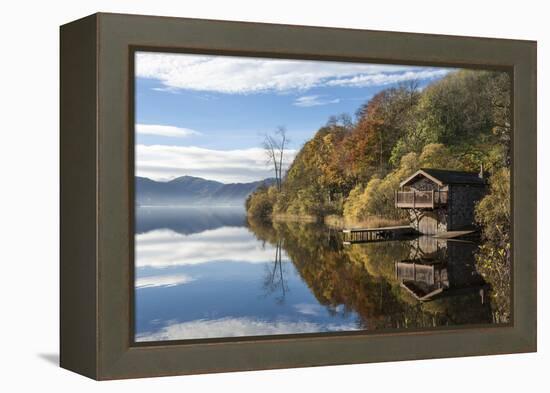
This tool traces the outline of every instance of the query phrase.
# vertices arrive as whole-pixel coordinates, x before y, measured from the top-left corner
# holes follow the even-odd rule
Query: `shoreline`
[[[406,225],[408,224],[407,220],[403,220],[389,219],[381,217],[370,217],[364,220],[357,221],[355,220],[346,220],[343,216],[337,215],[329,215],[324,218],[324,223],[329,227],[335,229],[344,229],[367,228],[376,228],[397,226]]]
[[[372,217],[365,220],[358,221],[352,220],[346,220],[343,216],[337,215],[329,215],[322,217],[310,215],[280,214],[273,214],[271,217],[271,223],[281,222],[292,223],[321,223],[332,229],[343,230],[343,229],[364,228],[375,228],[397,226],[409,224],[406,220],[402,220],[388,219],[380,217]],[[254,219],[254,217],[247,215],[248,218]]]
[[[322,222],[322,219],[319,217],[311,215],[306,215],[284,214],[274,214],[271,216],[272,222],[289,222],[312,223],[317,223]]]

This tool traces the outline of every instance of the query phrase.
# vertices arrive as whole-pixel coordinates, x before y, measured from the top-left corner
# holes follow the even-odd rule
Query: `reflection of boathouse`
[[[418,300],[427,301],[445,292],[446,294],[467,292],[478,290],[483,299],[485,282],[476,270],[474,256],[477,247],[477,243],[462,241],[444,240],[426,236],[422,236],[411,242],[411,250],[409,258],[395,263],[395,271],[396,277],[402,287]]]
[[[473,229],[474,225],[474,214],[475,204],[484,196],[486,189],[486,182],[481,173],[476,173],[435,169],[421,169],[400,184],[400,190],[395,192],[395,206],[399,208],[408,209],[412,226],[423,234],[435,234],[443,232]]]

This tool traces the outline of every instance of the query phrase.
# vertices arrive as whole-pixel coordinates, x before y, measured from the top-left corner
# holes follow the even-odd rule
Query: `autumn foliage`
[[[321,218],[331,215],[345,216],[349,220],[363,221],[371,217],[401,219],[402,213],[393,208],[393,193],[400,181],[419,168],[424,167],[478,171],[482,163],[488,175],[508,166],[510,161],[510,81],[506,73],[461,70],[452,73],[420,90],[417,83],[407,83],[381,91],[358,108],[355,119],[347,115],[333,117],[303,146],[283,178],[280,189],[267,195],[267,190],[260,190],[251,196],[249,204],[254,207],[262,205],[262,209],[249,210],[249,214],[259,211],[264,218],[270,215],[316,216]],[[269,208],[265,203],[273,203]]]

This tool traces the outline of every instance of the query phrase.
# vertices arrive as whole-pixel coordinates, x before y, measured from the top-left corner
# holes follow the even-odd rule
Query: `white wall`
[[[1,242],[0,246],[1,364],[0,390],[5,392],[30,390],[113,391],[124,389],[130,392],[167,389],[191,392],[224,391],[259,391],[264,392],[369,390],[374,391],[406,390],[410,392],[443,389],[447,392],[484,391],[540,391],[548,382],[548,361],[547,318],[541,311],[548,297],[543,295],[543,282],[548,282],[548,271],[543,264],[549,260],[549,248],[542,243],[550,234],[542,225],[549,222],[550,211],[541,205],[539,220],[539,350],[538,354],[515,355],[316,368],[96,383],[54,366],[58,345],[58,25],[98,11],[268,22],[493,37],[535,39],[539,41],[539,66],[539,151],[546,152],[550,149],[549,137],[541,132],[548,124],[548,105],[549,59],[548,12],[544,13],[544,2],[528,0],[518,2],[466,0],[452,2],[432,1],[314,1],[283,0],[251,1],[238,0],[220,1],[128,0],[36,1],[3,1],[0,19],[2,50],[0,65],[1,86],[0,155],[1,164],[0,219]],[[539,200],[548,200],[550,154],[539,154]]]

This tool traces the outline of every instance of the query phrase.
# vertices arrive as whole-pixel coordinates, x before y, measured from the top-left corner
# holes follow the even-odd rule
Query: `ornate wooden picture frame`
[[[235,371],[529,352],[536,351],[537,325],[536,308],[536,42],[528,41],[327,28],[98,13],[61,26],[61,262],[61,335],[60,362],[62,367],[98,380]],[[135,51],[238,56],[264,58],[466,68],[503,71],[510,75],[512,83],[512,145],[511,186],[512,222],[512,311],[509,323],[497,326],[481,325],[457,326],[440,329],[420,329],[250,336],[213,339],[197,339],[141,343],[135,341],[134,311],[134,169],[134,59]],[[428,170],[414,174],[441,180]]]

